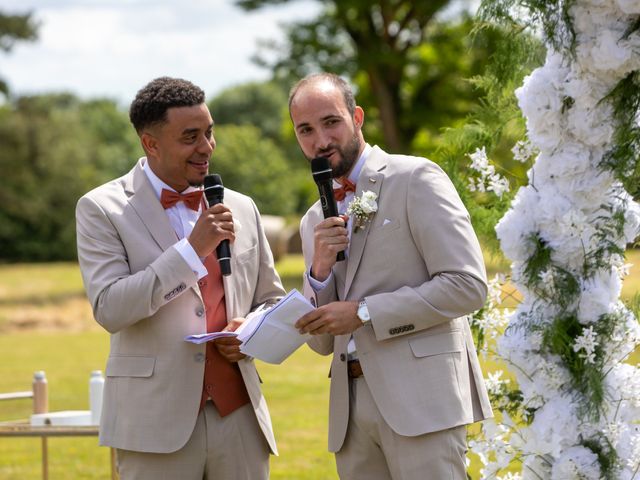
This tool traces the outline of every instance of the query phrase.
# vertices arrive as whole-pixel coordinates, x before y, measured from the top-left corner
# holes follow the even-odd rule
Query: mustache
[[[340,148],[336,145],[329,145],[329,146],[322,148],[318,149],[318,155],[316,156],[321,156],[324,154],[329,153],[333,151],[340,152]]]

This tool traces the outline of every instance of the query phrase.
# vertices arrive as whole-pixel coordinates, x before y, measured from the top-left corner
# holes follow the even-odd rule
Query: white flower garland
[[[483,435],[469,444],[482,462],[481,478],[558,480],[616,478],[628,480],[640,475],[640,368],[623,362],[640,342],[640,329],[634,316],[619,300],[622,281],[628,270],[621,252],[638,235],[640,209],[609,170],[601,168],[603,158],[613,146],[615,126],[612,105],[605,98],[629,73],[640,70],[640,33],[627,34],[640,15],[640,0],[575,0],[569,10],[575,37],[573,53],[555,51],[550,40],[545,64],[530,74],[515,94],[526,121],[529,142],[514,146],[514,158],[523,161],[537,154],[533,167],[528,172],[529,184],[518,191],[510,209],[495,228],[503,251],[512,262],[512,279],[523,297],[502,336],[504,317],[494,308],[498,303],[493,295],[474,322],[482,337],[481,353],[490,353],[493,338],[500,358],[506,362],[516,382],[501,379],[501,373],[491,374],[486,382],[501,420],[483,423]],[[502,183],[491,183],[494,171],[483,148],[470,155],[474,169],[481,173],[480,181],[471,181],[472,190],[503,192]],[[519,460],[522,473],[507,473],[504,469]],[[586,372],[582,380],[576,372]],[[518,392],[510,388],[517,382]],[[597,379],[589,384],[587,377]]]

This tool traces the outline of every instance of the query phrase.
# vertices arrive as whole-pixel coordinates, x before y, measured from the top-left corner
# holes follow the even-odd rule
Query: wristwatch
[[[371,318],[367,307],[366,301],[364,299],[359,302],[359,303],[357,311],[357,317],[359,318],[363,325],[367,325],[371,322]]]

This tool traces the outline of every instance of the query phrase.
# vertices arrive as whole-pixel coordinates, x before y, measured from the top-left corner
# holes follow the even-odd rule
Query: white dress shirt
[[[372,149],[368,142],[349,175],[348,178],[354,185],[357,184],[362,168],[366,160]],[[310,284],[314,291],[318,292],[322,290],[327,286],[333,275],[332,271],[322,283],[311,276],[311,270],[306,272]],[[347,192],[343,200],[337,202],[337,206],[339,214],[345,214],[349,205],[354,198],[356,192]],[[353,337],[350,338],[347,350],[350,357],[356,357],[356,349]],[[352,218],[349,218],[347,225],[349,240],[351,239],[351,232]],[[341,185],[334,179],[334,188],[339,188]],[[344,256],[348,257],[348,246]]]
[[[197,212],[187,207],[184,202],[180,201],[171,207],[164,210],[166,213],[179,241],[173,246],[181,255],[191,268],[198,279],[204,278],[208,273],[202,261],[189,242],[188,238],[191,233],[196,222],[202,212],[203,205],[202,202]],[[146,158],[144,158],[143,169],[149,180],[159,201],[163,189],[174,190],[157,176],[149,165]],[[178,192],[184,194],[198,190],[197,188],[190,186],[182,192]]]

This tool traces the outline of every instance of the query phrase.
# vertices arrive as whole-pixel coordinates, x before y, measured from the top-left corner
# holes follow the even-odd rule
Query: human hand
[[[301,334],[309,333],[313,335],[324,334],[339,335],[351,333],[363,325],[361,320],[357,316],[358,302],[352,301],[344,301],[340,302],[333,302],[318,308],[304,315],[296,322],[295,327],[299,330]]]
[[[197,221],[188,239],[191,245],[198,256],[202,258],[207,256],[224,240],[235,241],[235,235],[233,219],[230,209],[225,205],[221,203],[215,205],[204,211]]]
[[[236,337],[224,337],[213,340],[213,341],[218,351],[225,359],[231,363],[236,362],[246,357],[246,355],[240,352],[240,345],[243,343]],[[235,331],[246,320],[243,318],[233,318],[222,331]]]
[[[314,254],[312,262],[311,270],[313,278],[321,282],[325,280],[331,274],[331,269],[336,262],[337,253],[345,250],[348,246],[348,232],[346,226],[346,219],[343,215],[339,217],[329,217],[314,227]]]

